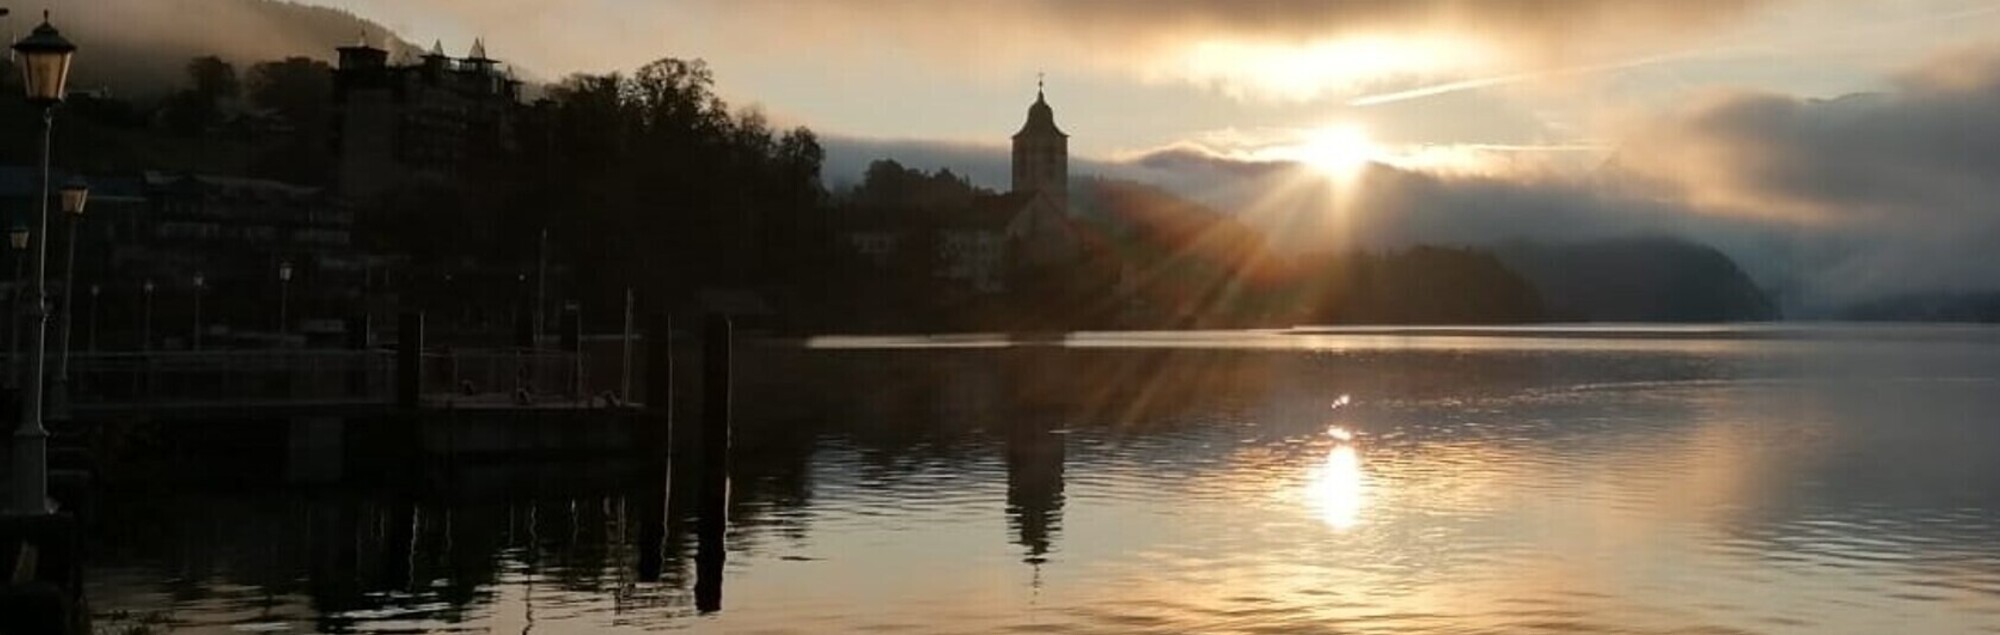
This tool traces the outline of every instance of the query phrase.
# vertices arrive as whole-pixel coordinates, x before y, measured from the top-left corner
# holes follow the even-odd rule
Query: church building
[[[1006,290],[1009,281],[1055,267],[1071,264],[1080,256],[1081,244],[1068,212],[1068,136],[1056,125],[1054,113],[1041,89],[1029,109],[1025,124],[1012,138],[1011,190],[1004,194],[976,197],[969,208],[943,227],[937,244],[940,266],[937,276],[962,283],[979,293],[996,293]]]
[[[844,231],[845,246],[861,259],[885,267],[903,249],[932,249],[935,256],[932,277],[973,296],[1004,293],[1012,287],[1058,276],[1081,258],[1083,239],[1069,212],[1068,135],[1056,124],[1055,113],[1040,89],[1021,128],[1012,136],[1011,187],[1006,193],[973,196],[953,201],[931,201],[913,215],[881,217]]]

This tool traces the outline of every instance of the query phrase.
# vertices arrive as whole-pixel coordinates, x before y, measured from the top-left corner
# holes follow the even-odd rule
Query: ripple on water
[[[119,524],[158,527],[167,538],[92,573],[104,607],[167,606],[188,630],[286,625],[295,630],[523,630],[531,614],[536,631],[693,629],[730,632],[1751,633],[1992,631],[2000,619],[2000,500],[1965,483],[1993,483],[2000,448],[1974,419],[2000,409],[1989,383],[1826,381],[1808,376],[1827,368],[1735,342],[1696,349],[1300,353],[1292,350],[1214,351],[1184,358],[1152,351],[922,351],[904,356],[858,355],[825,370],[880,380],[886,368],[913,378],[878,392],[830,377],[826,414],[795,447],[759,448],[739,486],[724,613],[700,618],[690,606],[692,540],[678,524],[660,544],[640,546],[644,489],[636,480],[589,486],[555,485],[574,465],[484,489],[493,497],[428,501],[412,537],[395,528],[397,496],[281,492],[272,496],[205,493],[202,522],[163,515]],[[1137,382],[1066,396],[1050,378],[1073,375]],[[633,565],[648,548],[662,555],[660,581],[639,580]],[[1982,366],[1955,356],[1950,373],[1975,374]],[[103,509],[120,512],[146,503],[121,499]]]

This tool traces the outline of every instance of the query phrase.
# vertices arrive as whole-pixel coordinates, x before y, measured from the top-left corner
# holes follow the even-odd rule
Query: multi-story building
[[[201,328],[206,330],[298,333],[307,321],[338,320],[357,310],[365,279],[365,260],[353,245],[353,214],[340,199],[323,189],[260,179],[148,171],[142,178],[147,206],[129,218],[104,218],[110,227],[107,275],[129,285],[151,281],[159,292],[179,297],[200,293],[209,297]],[[158,307],[169,313],[192,312],[191,302],[178,301]]]
[[[495,60],[488,57],[483,42],[476,40],[466,58],[452,58],[444,53],[440,42],[414,63],[391,63],[388,51],[364,43],[340,48],[334,76],[334,115],[331,142],[335,169],[334,182],[340,195],[367,199],[415,181],[448,179],[472,156],[507,145],[515,117],[520,110],[520,83]]]

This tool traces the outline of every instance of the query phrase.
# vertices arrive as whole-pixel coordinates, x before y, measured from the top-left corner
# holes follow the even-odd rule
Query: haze
[[[1040,73],[1078,159],[1076,172],[1150,180],[1269,228],[1288,248],[1579,238],[1666,232],[1722,247],[1800,316],[1822,307],[1900,293],[1990,291],[1980,251],[1996,230],[1994,170],[2000,164],[2000,41],[2000,3],[1937,0],[1907,2],[1699,0],[1389,2],[1364,0],[920,1],[910,0],[739,1],[315,0],[382,23],[404,37],[461,51],[476,36],[527,77],[553,80],[570,73],[627,70],[662,56],[707,59],[731,103],[756,105],[781,124],[807,124],[829,138],[828,185],[852,181],[868,161],[886,156],[920,168],[950,167],[988,186],[1006,182],[1005,137],[1017,126]],[[155,8],[160,20],[194,17],[185,30],[207,41],[256,36],[255,29],[218,29],[219,16],[186,16]],[[60,3],[78,12],[111,11],[124,2]]]

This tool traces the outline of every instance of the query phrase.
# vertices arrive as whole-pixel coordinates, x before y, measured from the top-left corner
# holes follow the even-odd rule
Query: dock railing
[[[123,352],[72,354],[69,404],[78,409],[141,409],[156,407],[308,406],[318,404],[390,404],[395,397],[396,353],[391,349],[363,350],[330,349],[318,350],[253,349],[249,350]],[[514,401],[518,392],[537,403],[574,399],[581,369],[575,353],[509,349],[437,349],[424,351],[420,361],[421,395],[499,402]]]

